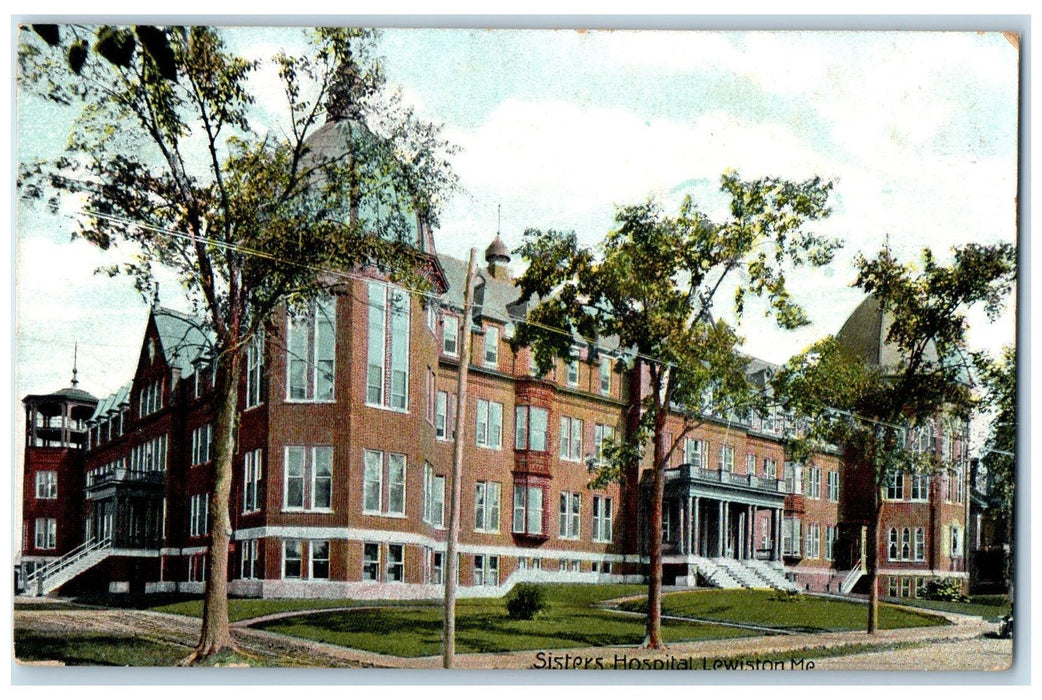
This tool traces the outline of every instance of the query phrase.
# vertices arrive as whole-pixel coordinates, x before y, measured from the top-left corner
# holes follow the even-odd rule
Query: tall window
[[[806,557],[816,559],[820,557],[820,525],[816,524],[809,524],[807,528],[806,545]]]
[[[599,376],[599,390],[601,395],[609,395],[611,391],[612,365],[612,359],[607,356],[600,357]]]
[[[839,471],[830,471],[827,473],[828,491],[828,500],[832,502],[838,502],[840,493],[839,488]]]
[[[537,535],[543,534],[544,490],[537,486],[529,486],[515,483],[514,488],[513,511],[513,532]]]
[[[424,552],[425,556],[424,560],[425,564],[424,581],[429,584],[439,585],[443,583],[443,569],[444,553],[433,550],[431,547],[425,547]]]
[[[915,529],[914,538],[914,561],[921,562],[925,561],[925,530],[921,526]]]
[[[501,492],[501,484],[497,482],[477,481],[475,492],[475,531],[486,532],[499,532]]]
[[[255,539],[249,539],[240,541],[240,579],[254,579],[258,578],[259,568],[259,540]]]
[[[720,451],[720,471],[732,473],[734,472],[734,447],[730,445],[722,445]]]
[[[821,495],[821,468],[816,466],[810,466],[807,475],[808,482],[806,495],[810,498],[815,499],[820,499]]]
[[[310,578],[315,579],[328,579],[330,561],[328,540],[315,540],[309,542],[310,558]]]
[[[782,522],[782,550],[783,556],[796,557],[801,557],[801,548],[800,548],[802,529],[802,524],[799,518],[793,517],[783,517]]]
[[[37,518],[35,521],[35,548],[44,550],[56,549],[56,519],[52,518]]]
[[[367,514],[401,516],[405,513],[406,455],[369,450],[364,450],[363,500],[363,512]]]
[[[901,533],[901,561],[908,561],[912,559],[912,537],[910,528],[905,527]]]
[[[262,330],[254,338],[246,348],[246,388],[245,407],[250,408],[261,404],[264,399],[263,385],[264,367],[264,335]]]
[[[375,582],[380,580],[380,545],[377,543],[363,543],[363,558],[362,581],[368,581]]]
[[[592,539],[595,542],[612,542],[612,529],[613,503],[611,498],[600,496],[593,496],[592,503],[593,526]]]
[[[904,497],[904,474],[900,473],[895,473],[887,476],[886,485],[886,500],[902,500]]]
[[[446,313],[443,317],[443,354],[453,356],[457,356],[459,353],[458,336],[459,332],[459,321],[458,317]]]
[[[436,392],[435,407],[435,434],[437,439],[442,440],[447,440],[451,439],[449,409],[449,396],[447,392],[441,391]]]
[[[708,447],[708,443],[696,439],[685,438],[684,449],[684,459],[685,463],[699,468],[706,468],[707,466],[705,458]]]
[[[191,465],[193,466],[205,464],[211,460],[211,448],[213,440],[212,429],[212,424],[208,423],[194,429],[191,438]]]
[[[594,449],[596,458],[599,463],[603,463],[605,459],[605,452],[606,446],[612,443],[615,438],[615,427],[599,424],[595,424],[594,433]]]
[[[36,499],[48,500],[57,498],[57,471],[41,471],[35,474]]]
[[[755,475],[756,471],[756,455],[751,453],[747,453],[746,462],[746,473],[751,475]]]
[[[445,478],[443,475],[435,475],[432,467],[429,463],[424,465],[424,484],[422,520],[435,527],[444,527]]]
[[[560,496],[559,519],[559,537],[563,539],[578,539],[580,535],[581,501],[579,493],[561,492]]]
[[[924,473],[915,473],[910,476],[911,486],[910,498],[914,501],[927,501],[929,492],[929,475]]]
[[[577,351],[573,349],[572,353],[576,353],[576,356],[566,359],[566,382],[568,386],[577,386],[579,382],[579,360],[577,355]]]
[[[298,579],[302,577],[303,563],[303,548],[301,540],[283,540],[283,579]]]
[[[199,537],[207,534],[207,525],[209,494],[196,494],[190,496],[189,503],[189,535],[193,537]]]
[[[897,528],[890,528],[888,539],[888,559],[892,561],[896,561],[900,559],[899,540],[899,534]]]
[[[409,372],[408,368],[409,346],[410,311],[408,296],[402,291],[377,282],[370,282],[368,286],[368,328],[366,402],[371,405],[382,406],[404,411],[408,409]]]
[[[165,471],[167,459],[167,435],[161,435],[148,442],[134,446],[131,451],[130,467],[132,471]]]
[[[244,458],[243,483],[243,512],[246,513],[260,510],[262,501],[261,493],[262,481],[262,449],[256,449],[245,453]]]
[[[312,301],[304,312],[288,317],[287,356],[287,399],[291,401],[332,401],[334,396],[335,314],[335,299],[328,297],[323,297]]]
[[[561,459],[579,462],[582,458],[582,443],[583,421],[578,419],[562,416],[560,419],[560,444],[559,455]]]
[[[288,510],[329,510],[331,506],[332,480],[332,446],[318,446],[310,448],[299,446],[287,446],[285,450],[284,477],[284,507]]]
[[[777,479],[778,477],[777,461],[772,458],[765,458],[764,463],[764,472],[765,478],[772,479]]]
[[[142,389],[139,395],[139,417],[143,417],[156,412],[162,408],[162,380],[158,379]]]
[[[499,585],[499,558],[495,555],[475,555],[474,560],[474,586],[495,586]]]
[[[501,403],[479,399],[477,403],[476,420],[476,446],[494,449],[500,449],[502,445],[502,423],[503,407]]]
[[[826,526],[825,541],[824,545],[825,547],[825,560],[832,560],[834,557],[834,547],[837,535],[837,527],[831,525]]]
[[[400,544],[388,544],[387,549],[387,560],[386,581],[391,582],[404,582],[404,545]]]
[[[498,366],[498,354],[499,328],[495,326],[489,325],[485,328],[483,361],[486,366],[494,368]]]
[[[546,451],[547,447],[547,433],[548,411],[543,408],[524,406],[516,406],[515,435],[515,449],[521,450]]]
[[[962,530],[956,525],[952,525],[950,528],[950,556],[954,558],[963,556],[963,539]]]
[[[789,493],[802,494],[803,490],[803,465],[793,462],[786,462],[784,466],[784,486],[785,492]]]

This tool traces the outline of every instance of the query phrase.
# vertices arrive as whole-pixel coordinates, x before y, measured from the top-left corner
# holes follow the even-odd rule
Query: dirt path
[[[814,670],[997,670],[1007,668],[1012,660],[1012,641],[986,638],[997,626],[975,617],[945,614],[954,624],[947,626],[880,631],[871,637],[862,631],[758,637],[679,643],[660,653],[633,647],[618,647],[458,655],[456,667],[470,669],[537,669],[578,664],[596,668],[630,668],[653,667],[656,663],[675,668],[679,664],[702,667],[702,659],[742,656],[763,661],[791,663],[804,650],[868,644],[883,646],[890,644],[928,643],[922,646],[815,659]],[[100,609],[19,609],[14,612],[15,628],[54,633],[95,632],[148,639],[182,645],[188,653],[199,636],[199,619],[151,611]],[[245,653],[272,665],[328,667],[441,668],[441,657],[402,658],[297,639],[248,627],[248,622],[234,625],[233,637]]]

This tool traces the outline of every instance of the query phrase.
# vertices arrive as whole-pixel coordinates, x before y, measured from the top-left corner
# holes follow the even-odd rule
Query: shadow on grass
[[[71,637],[35,633],[28,630],[15,630],[14,638],[15,658],[21,662],[58,661],[71,666],[173,666],[190,652],[189,647],[117,635],[94,634]]]

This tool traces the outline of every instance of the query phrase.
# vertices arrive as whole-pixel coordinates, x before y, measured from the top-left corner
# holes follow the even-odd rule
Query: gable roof
[[[172,367],[179,369],[185,377],[193,372],[195,363],[202,358],[211,356],[214,347],[216,336],[201,319],[169,309],[157,306],[152,309],[151,315],[159,336],[161,349],[168,364]]]

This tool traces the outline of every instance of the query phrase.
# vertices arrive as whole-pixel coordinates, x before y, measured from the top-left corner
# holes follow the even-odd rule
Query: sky
[[[900,258],[913,262],[925,245],[943,259],[954,244],[1016,240],[1018,50],[1000,33],[942,32],[783,32],[386,29],[378,45],[387,77],[424,118],[443,125],[443,135],[460,149],[452,161],[463,191],[446,203],[435,238],[439,252],[465,260],[472,245],[483,251],[498,230],[509,248],[520,245],[525,228],[574,230],[583,244],[596,245],[612,227],[615,207],[655,199],[668,213],[688,194],[714,219],[724,219],[728,201],[719,191],[720,176],[731,169],[748,179],[770,175],[796,181],[817,175],[834,183],[831,217],[812,229],[839,238],[845,246],[829,268],[790,275],[790,291],[807,309],[813,325],[796,332],[779,331],[752,306],[740,324],[724,305],[717,313],[736,324],[747,353],[779,363],[840,326],[863,297],[851,284],[856,254],[873,255],[887,240]],[[57,216],[16,204],[14,402],[26,394],[53,391],[69,384],[75,346],[81,387],[102,398],[131,378],[148,310],[128,279],[92,274],[128,252],[101,253],[82,240],[69,240],[79,205],[66,200]],[[19,159],[59,154],[73,115],[18,94],[14,149]],[[262,59],[300,46],[299,30],[250,27],[229,32],[229,41],[247,57]],[[257,128],[280,129],[281,102],[267,63],[253,82],[259,101]],[[993,351],[1014,339],[1013,306],[995,325],[974,316],[970,336],[972,346]],[[171,277],[161,284],[162,304],[187,309]]]

